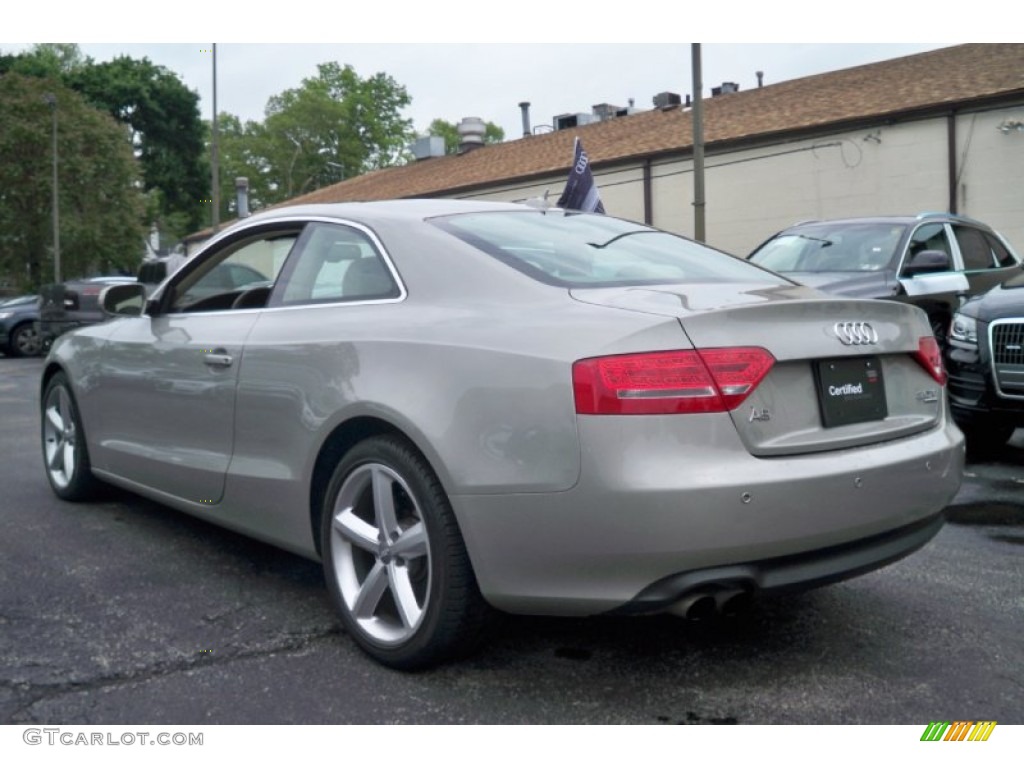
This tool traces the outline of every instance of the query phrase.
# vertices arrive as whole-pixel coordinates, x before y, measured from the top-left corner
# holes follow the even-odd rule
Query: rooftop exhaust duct
[[[486,126],[483,120],[478,117],[464,117],[456,128],[460,138],[459,153],[463,154],[483,146]]]
[[[236,204],[237,218],[245,218],[250,215],[249,206],[249,183],[247,177],[237,177],[235,180]]]

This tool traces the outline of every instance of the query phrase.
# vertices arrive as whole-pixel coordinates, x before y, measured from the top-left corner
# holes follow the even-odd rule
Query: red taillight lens
[[[737,408],[758,385],[775,363],[772,355],[764,349],[750,347],[630,354],[580,360],[573,364],[573,383],[577,414],[660,414],[722,412]]]
[[[940,347],[934,337],[929,336],[920,338],[918,350],[914,355],[915,360],[941,385],[946,385],[947,375],[944,368]]]

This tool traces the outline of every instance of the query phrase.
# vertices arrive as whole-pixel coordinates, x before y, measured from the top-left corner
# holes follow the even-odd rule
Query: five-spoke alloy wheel
[[[420,454],[398,437],[374,437],[357,444],[340,462],[329,484],[324,503],[322,536],[325,577],[346,629],[367,653],[390,666],[407,669],[429,666],[471,649],[479,638],[486,613],[453,512],[438,479]]]
[[[96,482],[92,474],[82,429],[74,398],[65,374],[57,373],[49,381],[43,395],[42,416],[42,439],[43,455],[47,477],[55,493],[61,498],[74,501],[89,498],[95,489]]]

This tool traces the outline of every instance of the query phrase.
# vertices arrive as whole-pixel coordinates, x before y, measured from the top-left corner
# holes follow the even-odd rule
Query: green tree
[[[147,217],[178,236],[197,229],[210,207],[202,202],[210,197],[209,167],[204,142],[204,127],[200,115],[198,94],[186,87],[175,74],[145,58],[138,60],[123,56],[108,62],[97,63],[83,56],[76,44],[40,44],[25,52],[14,55],[0,55],[0,73],[11,72],[42,78],[59,78],[64,84],[83,94],[92,105],[102,109],[130,128],[134,149],[141,162],[147,202]]]
[[[203,123],[200,116],[198,94],[184,85],[175,74],[145,58],[138,60],[123,56],[108,62],[96,63],[89,62],[68,75],[68,84],[83,95],[91,104],[106,111],[130,128],[133,146],[142,166],[144,186],[149,195],[151,217],[160,219],[161,228],[178,229],[179,236],[199,227],[208,206],[202,201],[210,197],[209,168],[205,153]]]
[[[16,55],[0,56],[0,73],[10,71],[29,76],[49,78],[65,78],[79,71],[92,61],[83,56],[78,45],[65,43],[35,44],[29,51]]]
[[[257,210],[278,199],[272,186],[270,170],[265,156],[265,141],[262,124],[251,120],[244,123],[236,116],[222,112],[218,116],[221,222],[237,217],[236,204],[235,178],[246,177],[249,181],[250,210]],[[210,125],[207,120],[206,127],[209,136]]]
[[[252,156],[268,175],[265,194],[267,203],[277,202],[373,170],[400,164],[407,160],[407,148],[413,137],[412,121],[401,116],[401,111],[412,102],[405,89],[387,74],[379,73],[364,79],[349,65],[335,63],[319,64],[316,77],[304,79],[299,88],[289,89],[269,99],[262,125],[246,125],[246,136]]]
[[[446,154],[457,154],[459,150],[460,139],[456,124],[438,118],[432,121],[427,130],[428,135],[444,137]],[[504,131],[500,126],[488,121],[485,125],[484,144],[491,144],[504,142]]]
[[[58,124],[60,231],[62,276],[69,277],[121,269],[134,271],[142,252],[144,231],[142,223],[143,204],[138,167],[124,127],[104,113],[88,105],[80,95],[62,86],[59,81],[8,73],[0,76],[0,274],[11,276],[28,290],[52,279],[52,112],[43,95],[55,95]]]

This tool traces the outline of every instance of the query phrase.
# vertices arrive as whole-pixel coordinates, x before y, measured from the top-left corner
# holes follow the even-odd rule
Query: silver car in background
[[[962,482],[963,437],[949,418],[941,356],[923,311],[903,304],[831,297],[684,238],[611,217],[506,204],[413,200],[284,208],[254,216],[220,234],[147,299],[141,286],[111,286],[102,299],[111,321],[61,336],[47,359],[40,384],[45,472],[55,493],[68,501],[86,498],[102,480],[320,561],[344,627],[363,649],[385,664],[408,670],[466,654],[477,642],[491,609],[530,614],[586,615],[669,612],[692,616],[730,608],[751,595],[822,585],[881,567],[923,546],[942,526],[942,511]],[[210,290],[225,267],[254,269],[267,280],[238,288]]]

